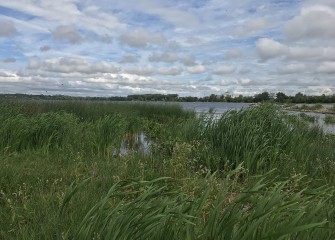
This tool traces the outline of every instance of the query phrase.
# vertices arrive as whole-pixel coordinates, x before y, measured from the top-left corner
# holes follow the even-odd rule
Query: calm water
[[[237,110],[248,108],[250,104],[248,103],[234,103],[216,102],[180,102],[176,104],[180,104],[183,108],[188,109],[195,110],[195,112],[200,113],[205,113],[209,111],[211,109],[213,109],[215,113],[220,114],[232,109]]]
[[[248,108],[250,104],[248,103],[227,103],[223,102],[218,103],[206,102],[181,102],[179,103],[183,108],[188,109],[195,110],[195,112],[200,113],[205,113],[209,111],[211,109],[217,114],[221,114],[229,110],[233,109],[238,110]],[[335,134],[335,124],[325,124],[324,122],[325,114],[304,112],[308,115],[317,117],[317,122],[314,124],[317,124],[323,128],[325,132],[331,133]],[[300,112],[298,112],[288,111],[289,114],[299,115]]]

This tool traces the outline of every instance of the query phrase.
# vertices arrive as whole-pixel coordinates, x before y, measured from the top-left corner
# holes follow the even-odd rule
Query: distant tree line
[[[182,97],[175,94],[140,94],[124,96],[96,97],[78,97],[62,95],[39,95],[17,94],[0,94],[0,99],[19,99],[26,100],[24,99],[43,100],[75,100],[108,101],[153,101],[176,102],[238,102],[255,103],[269,101],[281,103],[335,103],[335,94],[329,95],[324,95],[326,94],[316,96],[306,95],[299,92],[293,96],[289,96],[282,92],[272,93],[267,92],[263,92],[252,96],[245,96],[241,95],[237,96],[233,96],[229,94],[224,95],[224,94],[219,95],[213,94],[203,97],[196,97],[190,96]]]

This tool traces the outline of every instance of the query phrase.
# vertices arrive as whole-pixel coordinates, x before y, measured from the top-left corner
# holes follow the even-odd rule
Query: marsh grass
[[[324,121],[326,124],[335,124],[335,116],[331,115],[326,115]]]
[[[305,239],[317,237],[323,239],[329,239],[334,237],[333,224],[329,224],[329,216],[334,213],[324,211],[334,194],[333,188],[325,187],[316,188],[312,193],[306,189],[300,190],[297,186],[301,187],[305,185],[303,177],[296,176],[284,181],[277,181],[265,175],[252,182],[241,192],[232,192],[234,189],[228,184],[220,191],[211,185],[215,182],[214,176],[209,176],[205,178],[209,182],[205,182],[196,190],[202,195],[195,197],[186,192],[170,191],[175,183],[168,178],[160,178],[149,181],[122,181],[114,184],[105,196],[100,200],[89,210],[75,229],[71,238],[80,239],[211,239],[288,239],[296,238]],[[70,188],[66,195],[63,206],[69,203],[84,182],[77,186]]]
[[[249,108],[238,112],[234,111],[224,113],[220,119],[208,118],[191,119],[182,130],[179,128],[179,138],[190,142],[197,140],[200,144],[194,152],[194,157],[199,159],[198,163],[206,166],[213,171],[224,171],[233,169],[242,162],[250,174],[260,173],[264,173],[273,168],[284,169],[292,167],[298,167],[305,173],[308,171],[314,171],[311,166],[317,157],[323,151],[323,147],[333,144],[330,140],[325,146],[321,146],[320,142],[324,137],[322,130],[316,127],[312,128],[297,118],[286,114],[278,110],[278,108],[272,105],[264,105],[260,107]],[[335,151],[331,151],[326,154],[332,155]]]
[[[310,105],[302,104],[304,105],[298,106],[293,106],[294,109],[299,110],[305,110],[314,111],[323,109],[323,105],[319,103],[318,104]]]
[[[81,119],[90,120],[96,120],[107,115],[115,113],[124,114],[128,116],[151,118],[157,119],[158,118],[162,119],[167,118],[186,118],[194,116],[195,113],[191,111],[184,111],[180,105],[172,104],[163,104],[164,107],[160,104],[137,102],[101,102],[79,101],[31,101],[27,102],[21,103],[21,111],[28,115],[35,115],[44,112],[52,112],[65,111],[69,113],[73,113]]]
[[[319,128],[310,128],[306,122],[281,112],[276,106],[266,104],[240,111],[230,111],[217,118],[211,113],[197,116],[192,112],[184,111],[178,106],[129,103],[65,102],[0,102],[0,239],[201,239],[334,239],[334,197],[335,145],[335,136],[324,134]],[[150,154],[141,154],[136,141],[142,133],[150,139]],[[126,154],[119,154],[124,143],[128,148]]]
[[[317,117],[315,116],[311,116],[305,113],[300,113],[299,116],[302,120],[312,123],[315,123],[317,121]]]

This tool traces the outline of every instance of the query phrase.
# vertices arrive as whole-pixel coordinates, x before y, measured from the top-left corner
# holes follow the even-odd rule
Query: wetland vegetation
[[[273,104],[262,104],[238,111],[229,111],[218,117],[211,113],[198,115],[177,105],[164,105],[144,103],[104,103],[84,101],[14,101],[1,100],[0,108],[0,239],[7,239],[239,239],[335,239],[335,174],[335,136],[324,132],[316,126],[310,127],[308,118],[289,115]],[[141,143],[138,136],[145,136],[150,152],[139,151]],[[122,145],[127,147],[126,154],[121,154]]]

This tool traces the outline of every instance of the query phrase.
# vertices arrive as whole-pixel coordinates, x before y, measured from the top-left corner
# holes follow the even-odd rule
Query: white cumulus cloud
[[[334,25],[335,21],[335,9],[328,6],[318,5],[302,8],[300,15],[295,17],[291,21],[287,22],[284,28],[284,33],[288,40],[298,40],[305,39],[303,40],[314,39],[333,39],[335,36],[335,29]]]
[[[256,44],[256,49],[259,55],[262,59],[262,60],[266,60],[279,57],[284,55],[288,52],[288,48],[284,45],[272,39],[266,38],[262,38],[258,40]]]

